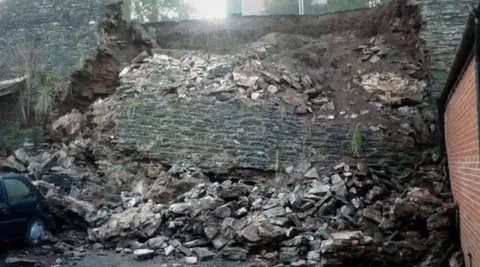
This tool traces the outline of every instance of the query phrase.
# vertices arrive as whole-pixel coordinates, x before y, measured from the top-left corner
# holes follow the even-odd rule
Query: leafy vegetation
[[[24,61],[25,77],[26,77],[24,85],[20,91],[19,96],[19,102],[21,106],[24,127],[30,127],[39,122],[47,118],[51,114],[54,100],[60,91],[66,89],[60,83],[61,78],[51,74],[41,67],[39,59],[35,53],[28,49],[19,49],[19,52]]]
[[[320,0],[304,0],[304,9],[306,15],[323,14],[341,11],[353,10],[356,9],[373,7],[378,5],[385,4],[391,0]],[[265,0],[264,9],[264,15],[289,15],[298,14],[299,8],[298,4],[298,0]]]
[[[352,135],[351,150],[354,156],[359,157],[361,156],[364,148],[363,134],[359,130],[355,130]]]
[[[132,14],[142,22],[153,22],[171,20],[184,20],[189,19],[193,11],[191,6],[184,0],[126,0],[125,3],[125,9],[130,6]]]

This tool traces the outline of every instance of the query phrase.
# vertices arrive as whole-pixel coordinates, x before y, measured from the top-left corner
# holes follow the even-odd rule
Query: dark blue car
[[[0,242],[19,241],[24,241],[29,245],[36,246],[42,241],[47,228],[53,227],[53,217],[48,206],[45,198],[31,182],[24,176],[16,174],[4,174],[0,173]]]

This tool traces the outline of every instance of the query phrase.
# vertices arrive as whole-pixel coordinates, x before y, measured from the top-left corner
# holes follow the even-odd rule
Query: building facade
[[[449,174],[453,195],[459,207],[460,239],[467,267],[480,266],[480,155],[479,110],[480,98],[478,80],[479,75],[478,62],[478,48],[475,39],[480,37],[476,34],[478,27],[475,23],[474,15],[470,15],[467,26],[452,66],[439,102],[440,119],[443,123],[445,146],[448,157]]]

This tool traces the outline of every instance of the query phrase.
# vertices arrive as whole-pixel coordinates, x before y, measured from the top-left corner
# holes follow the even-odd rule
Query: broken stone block
[[[145,243],[147,247],[154,250],[162,248],[164,248],[168,245],[166,244],[167,238],[162,236],[158,236],[150,239]]]
[[[295,113],[298,115],[303,115],[308,114],[309,110],[309,108],[305,105],[300,105],[295,108]]]
[[[371,189],[370,189],[366,196],[366,199],[373,201],[379,200],[386,196],[388,193],[388,189],[382,186],[375,186]]]
[[[270,221],[271,224],[279,226],[285,226],[289,221],[289,219],[285,217],[280,217],[278,218],[271,218]]]
[[[368,243],[369,239],[365,237],[361,231],[346,231],[344,232],[330,233],[330,239],[323,241],[320,249],[321,253],[334,253],[337,251],[347,249],[351,247],[352,243]]]
[[[305,178],[316,179],[320,177],[318,173],[316,168],[313,168],[309,170],[304,176]]]
[[[193,264],[197,264],[198,262],[198,258],[196,257],[185,257],[185,263],[193,265]]]
[[[298,90],[302,90],[303,88],[302,86],[297,80],[290,76],[288,76],[284,74],[283,76],[282,74],[282,80],[286,82],[287,84],[291,85],[294,89]]]
[[[148,260],[149,259],[153,258],[154,254],[154,250],[150,249],[138,249],[134,251],[133,252],[133,253],[135,260],[140,261]]]
[[[222,185],[218,190],[218,196],[221,198],[229,200],[232,199],[237,199],[240,197],[245,196],[249,193],[250,189],[246,185],[238,183],[231,185]]]
[[[216,237],[218,235],[219,231],[219,229],[215,226],[214,226],[211,225],[204,228],[204,232],[206,236],[208,239],[212,239]]]
[[[416,203],[407,201],[406,199],[399,199],[397,198],[391,210],[391,218],[394,220],[400,220],[404,218],[408,218],[415,217],[426,219],[434,213],[434,209],[426,206],[420,205]]]
[[[225,205],[220,206],[216,208],[214,212],[217,217],[222,218],[227,218],[231,216],[232,212],[230,208],[229,209],[229,204],[225,204]]]
[[[223,236],[224,235],[219,235],[212,240],[212,244],[214,245],[215,249],[219,250],[223,248],[233,242],[232,241],[232,240],[228,238]]]
[[[406,103],[413,104],[417,104],[422,103],[425,93],[427,85],[426,85],[425,81],[416,79],[409,77],[404,77],[392,72],[375,72],[371,73],[365,74],[361,77],[361,82],[359,83],[363,88],[363,89],[369,93],[374,94],[383,101],[393,106],[405,105]]]
[[[13,155],[11,156],[10,156],[1,163],[1,167],[13,172],[22,173],[26,172],[26,167],[24,166],[16,160],[16,159]]]
[[[330,182],[332,183],[331,187],[331,191],[335,193],[335,195],[340,197],[345,198],[347,195],[347,188],[345,183],[341,176],[337,174],[336,174],[331,177],[332,181]]]
[[[286,263],[291,263],[296,261],[299,260],[299,253],[297,248],[295,247],[282,247],[281,249],[280,247],[279,255],[278,257],[281,262]]]
[[[269,72],[264,71],[261,73],[265,76],[265,80],[270,83],[275,83],[277,84],[281,82],[281,80],[278,76],[274,74]]]
[[[301,207],[303,202],[303,199],[304,195],[302,191],[298,190],[293,192],[288,196],[288,201],[293,208],[297,208],[297,209]]]
[[[286,212],[284,208],[280,206],[279,206],[272,208],[265,211],[264,212],[265,216],[270,217],[268,218],[282,217],[286,215]]]
[[[317,181],[316,181],[311,184],[312,188],[308,190],[308,193],[317,195],[324,196],[328,193],[330,192],[330,186],[322,183],[323,182]]]
[[[21,148],[14,151],[14,156],[18,162],[24,165],[28,165],[28,162],[29,158],[25,150],[26,149]]]
[[[41,263],[35,260],[31,259],[15,257],[7,257],[5,260],[5,267],[41,267],[46,266]]]
[[[277,93],[279,90],[276,86],[272,85],[270,85],[267,87],[267,91],[271,94],[272,94],[272,95]]]
[[[170,246],[165,247],[164,250],[166,256],[168,256],[172,254],[175,250],[175,249],[172,245],[168,245]]]
[[[237,261],[244,261],[247,259],[248,251],[244,249],[237,247],[226,247],[220,251],[220,255],[224,258],[228,260]]]
[[[261,98],[262,96],[262,92],[253,92],[251,95],[251,99],[253,100],[257,100]]]
[[[179,215],[187,215],[193,212],[194,208],[193,204],[189,203],[174,203],[169,206],[169,211],[174,214]]]
[[[313,264],[317,264],[320,261],[321,257],[320,253],[316,251],[309,251],[307,254],[307,256],[308,264],[313,265]]]
[[[262,238],[259,235],[257,227],[255,225],[251,224],[244,228],[241,232],[241,236],[248,241],[254,243],[261,241]]]
[[[207,249],[209,248],[201,247],[195,247],[197,248],[192,248],[193,253],[198,257],[198,259],[202,261],[207,260],[211,260],[214,256],[215,254],[209,250]]]
[[[213,66],[208,69],[207,70],[207,77],[210,79],[219,78],[223,77],[227,74],[233,71],[233,66],[230,64],[219,64]]]
[[[259,78],[258,76],[250,76],[244,73],[234,72],[233,71],[233,75],[235,83],[240,86],[249,88],[254,86]]]
[[[379,228],[383,230],[384,231],[390,231],[394,230],[395,226],[393,222],[389,219],[383,218],[382,222],[379,224]]]
[[[381,60],[381,59],[380,57],[376,55],[372,55],[369,59],[370,64],[371,63],[375,63]]]
[[[243,207],[241,208],[235,212],[235,216],[240,217],[242,217],[248,214],[248,212],[247,208]]]
[[[436,213],[438,214],[433,214],[427,218],[426,224],[429,231],[444,229],[450,227],[454,224],[452,216],[445,215]]]
[[[351,206],[347,205],[345,205],[340,208],[340,213],[344,216],[349,217],[353,215],[354,211]]]
[[[290,266],[299,267],[306,267],[307,265],[307,261],[305,260],[300,260],[290,263]]]
[[[128,238],[134,236],[146,238],[152,237],[159,227],[162,222],[162,219],[160,215],[153,212],[153,205],[149,203],[144,204],[140,204],[139,207],[128,209],[121,213],[115,214],[104,224],[99,227],[95,228],[89,230],[89,239],[95,241],[104,242],[121,237],[124,238]]]
[[[80,133],[83,128],[85,123],[85,119],[84,115],[74,108],[71,112],[61,117],[54,122],[51,127],[55,137],[63,139],[70,139],[74,137]]]
[[[363,217],[364,217],[373,221],[379,224],[383,221],[383,217],[380,211],[373,209],[375,208],[369,207],[363,210]]]

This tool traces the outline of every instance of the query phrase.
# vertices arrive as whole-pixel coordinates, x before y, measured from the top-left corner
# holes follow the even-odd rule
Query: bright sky
[[[197,19],[210,19],[225,18],[226,16],[226,0],[188,0],[188,1],[196,10],[196,14],[195,12],[194,17]]]

